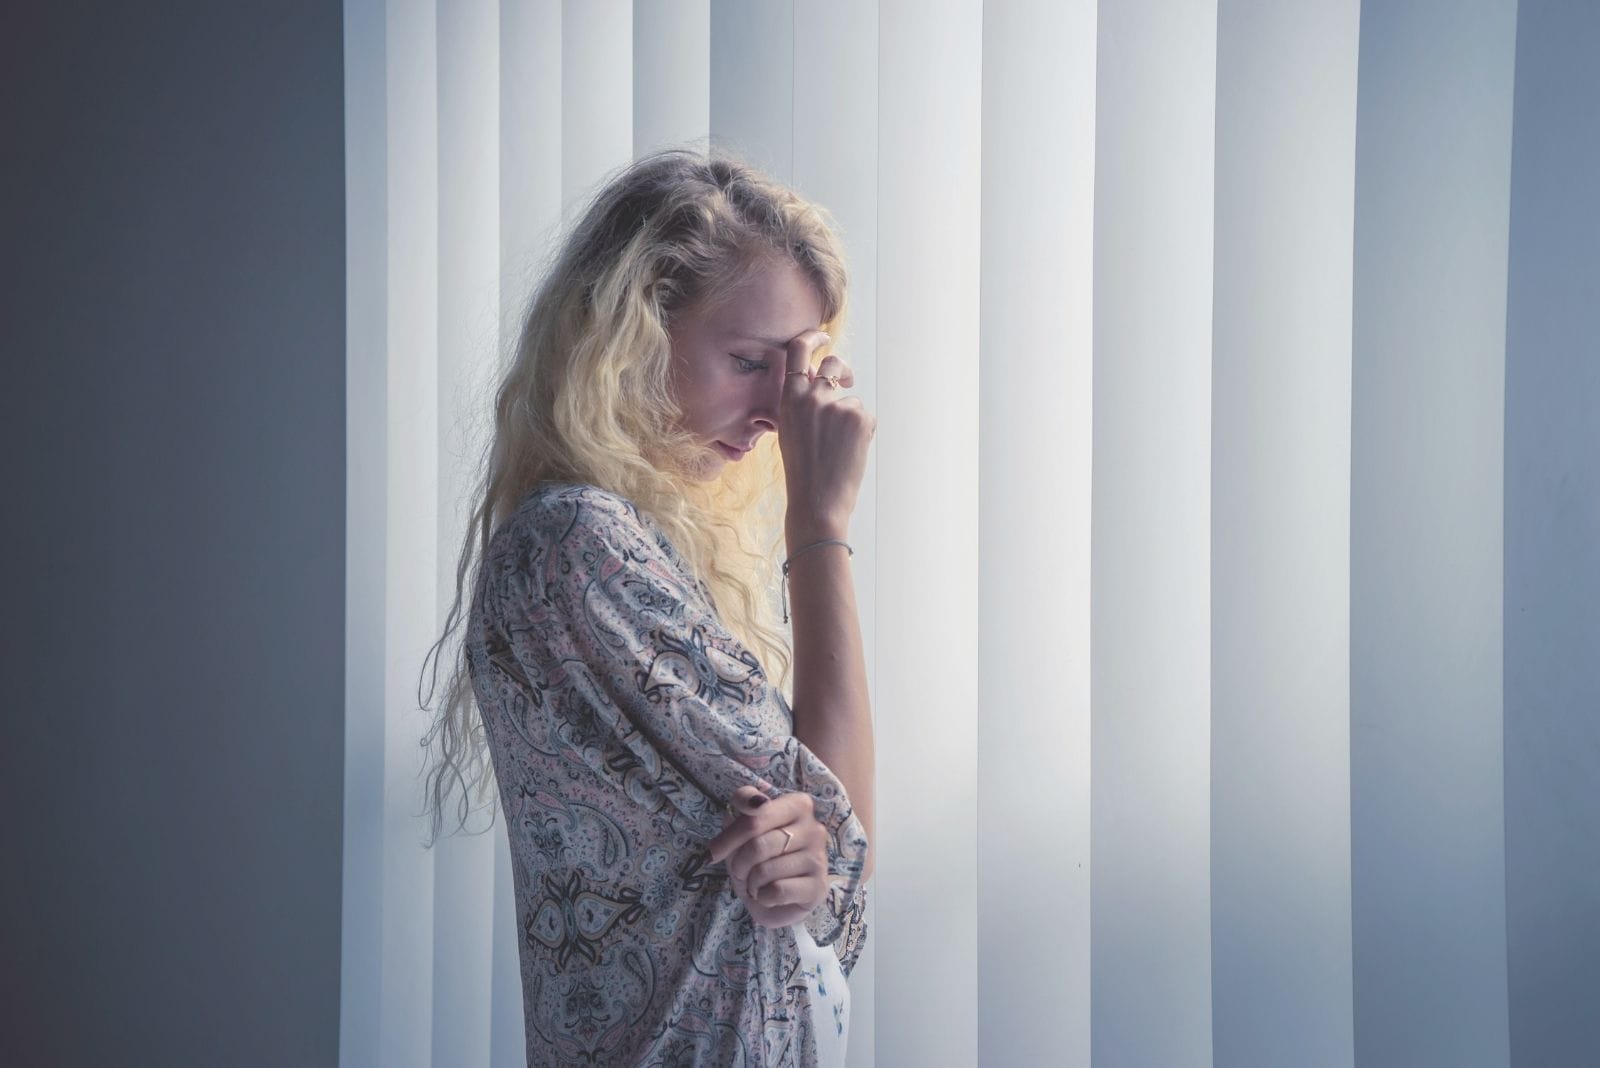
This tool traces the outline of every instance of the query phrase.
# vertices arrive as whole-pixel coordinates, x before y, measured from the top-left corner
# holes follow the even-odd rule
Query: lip
[[[736,461],[741,459],[750,450],[740,450],[720,441],[714,442],[726,458]]]

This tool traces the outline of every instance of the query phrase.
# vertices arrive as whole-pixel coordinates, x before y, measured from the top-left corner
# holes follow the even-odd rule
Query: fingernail
[[[765,795],[757,794],[749,800],[748,805],[753,808],[757,808],[766,803],[768,799]]]

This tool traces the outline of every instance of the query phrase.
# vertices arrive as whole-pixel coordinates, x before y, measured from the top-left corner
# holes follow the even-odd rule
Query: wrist
[[[831,539],[848,540],[848,523],[832,521],[810,521],[786,524],[785,530],[787,552],[792,553],[814,543]]]

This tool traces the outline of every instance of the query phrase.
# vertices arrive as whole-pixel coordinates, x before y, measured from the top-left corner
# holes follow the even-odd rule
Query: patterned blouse
[[[817,1063],[810,998],[793,929],[759,927],[734,893],[725,862],[711,864],[705,847],[723,828],[723,812],[739,785],[754,785],[773,798],[798,790],[812,795],[815,818],[829,830],[830,894],[803,923],[818,944],[835,952],[847,976],[864,945],[866,888],[860,881],[868,840],[838,778],[792,732],[792,710],[751,653],[720,623],[707,585],[698,581],[657,524],[622,497],[589,485],[545,484],[534,490],[493,535],[474,594],[466,639],[471,676],[495,768],[513,861],[528,1065],[811,1066]]]

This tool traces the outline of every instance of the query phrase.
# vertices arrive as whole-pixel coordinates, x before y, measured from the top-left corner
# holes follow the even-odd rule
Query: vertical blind
[[[421,848],[418,671],[452,601],[471,470],[489,426],[488,398],[536,279],[588,194],[639,153],[709,137],[829,208],[850,254],[851,323],[839,346],[879,427],[851,532],[877,733],[877,852],[868,946],[852,977],[852,1065],[1471,1066],[1600,1062],[1600,657],[1600,298],[1599,11],[1586,5],[1469,0],[1130,0],[1122,1],[729,0],[346,0],[348,395],[347,765],[341,1062],[350,1065],[520,1064],[524,1048],[511,869],[503,827]]]

